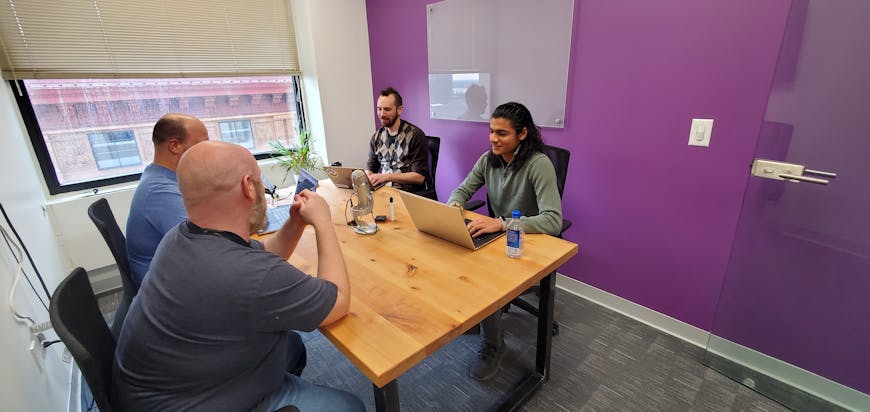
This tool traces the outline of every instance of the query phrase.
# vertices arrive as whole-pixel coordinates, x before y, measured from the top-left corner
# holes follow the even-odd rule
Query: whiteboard
[[[574,0],[445,0],[427,6],[430,118],[488,122],[492,110],[501,103],[516,100],[529,108],[537,124],[541,126],[564,127],[568,72],[574,4]]]

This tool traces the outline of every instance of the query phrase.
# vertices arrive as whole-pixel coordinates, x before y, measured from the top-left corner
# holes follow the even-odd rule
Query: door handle
[[[805,167],[804,172],[806,174],[811,174],[833,178],[837,178],[837,173],[831,172],[820,171],[811,169],[806,169]]]
[[[837,178],[837,173],[808,169],[803,165],[764,159],[754,159],[751,173],[755,176],[777,180],[782,180],[795,183],[804,182],[825,185],[829,184],[829,180],[815,177],[806,176],[805,174],[809,174],[831,178]]]
[[[809,177],[801,175],[779,174],[778,176],[784,180],[789,181],[797,181],[827,185],[829,182],[829,180],[817,178]]]

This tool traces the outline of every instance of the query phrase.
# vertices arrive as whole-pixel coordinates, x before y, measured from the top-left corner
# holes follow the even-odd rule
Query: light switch
[[[693,119],[692,122],[688,144],[694,146],[700,146],[709,147],[711,135],[714,119]]]

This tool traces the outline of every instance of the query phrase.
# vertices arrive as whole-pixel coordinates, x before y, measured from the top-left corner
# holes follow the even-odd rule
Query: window
[[[111,131],[96,133],[89,133],[87,135],[98,170],[117,168],[127,166],[133,166],[141,164],[139,153],[132,129],[122,131]]]
[[[284,0],[189,0],[182,2],[159,2],[120,0],[81,1],[43,2],[24,0],[10,0],[0,3],[0,70],[12,87],[49,190],[53,194],[136,180],[143,167],[153,161],[154,149],[150,138],[154,123],[165,113],[178,112],[195,115],[206,124],[211,139],[240,143],[262,158],[268,152],[270,139],[293,144],[303,123],[301,96],[297,86],[300,73],[290,1]]]
[[[241,77],[143,79],[85,79],[23,80],[18,83],[22,88],[22,96],[17,96],[36,153],[51,193],[53,194],[136,180],[144,167],[153,161],[152,131],[155,122],[165,113],[178,112],[194,115],[204,122],[212,140],[222,140],[244,146],[259,158],[269,157],[269,141],[278,140],[290,146],[298,141],[297,131],[303,127],[299,112],[301,105],[296,76],[247,76]]]
[[[254,149],[254,140],[250,120],[238,120],[236,121],[227,121],[219,123],[220,133],[220,137],[222,141],[238,144],[249,149]]]

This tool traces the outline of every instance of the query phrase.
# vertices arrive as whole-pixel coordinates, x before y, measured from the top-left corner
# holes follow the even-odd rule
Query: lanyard
[[[236,234],[231,232],[225,231],[216,230],[205,228],[200,227],[188,220],[186,223],[189,230],[191,234],[200,234],[218,236],[226,239],[243,246],[251,248],[251,245],[242,238]]]

